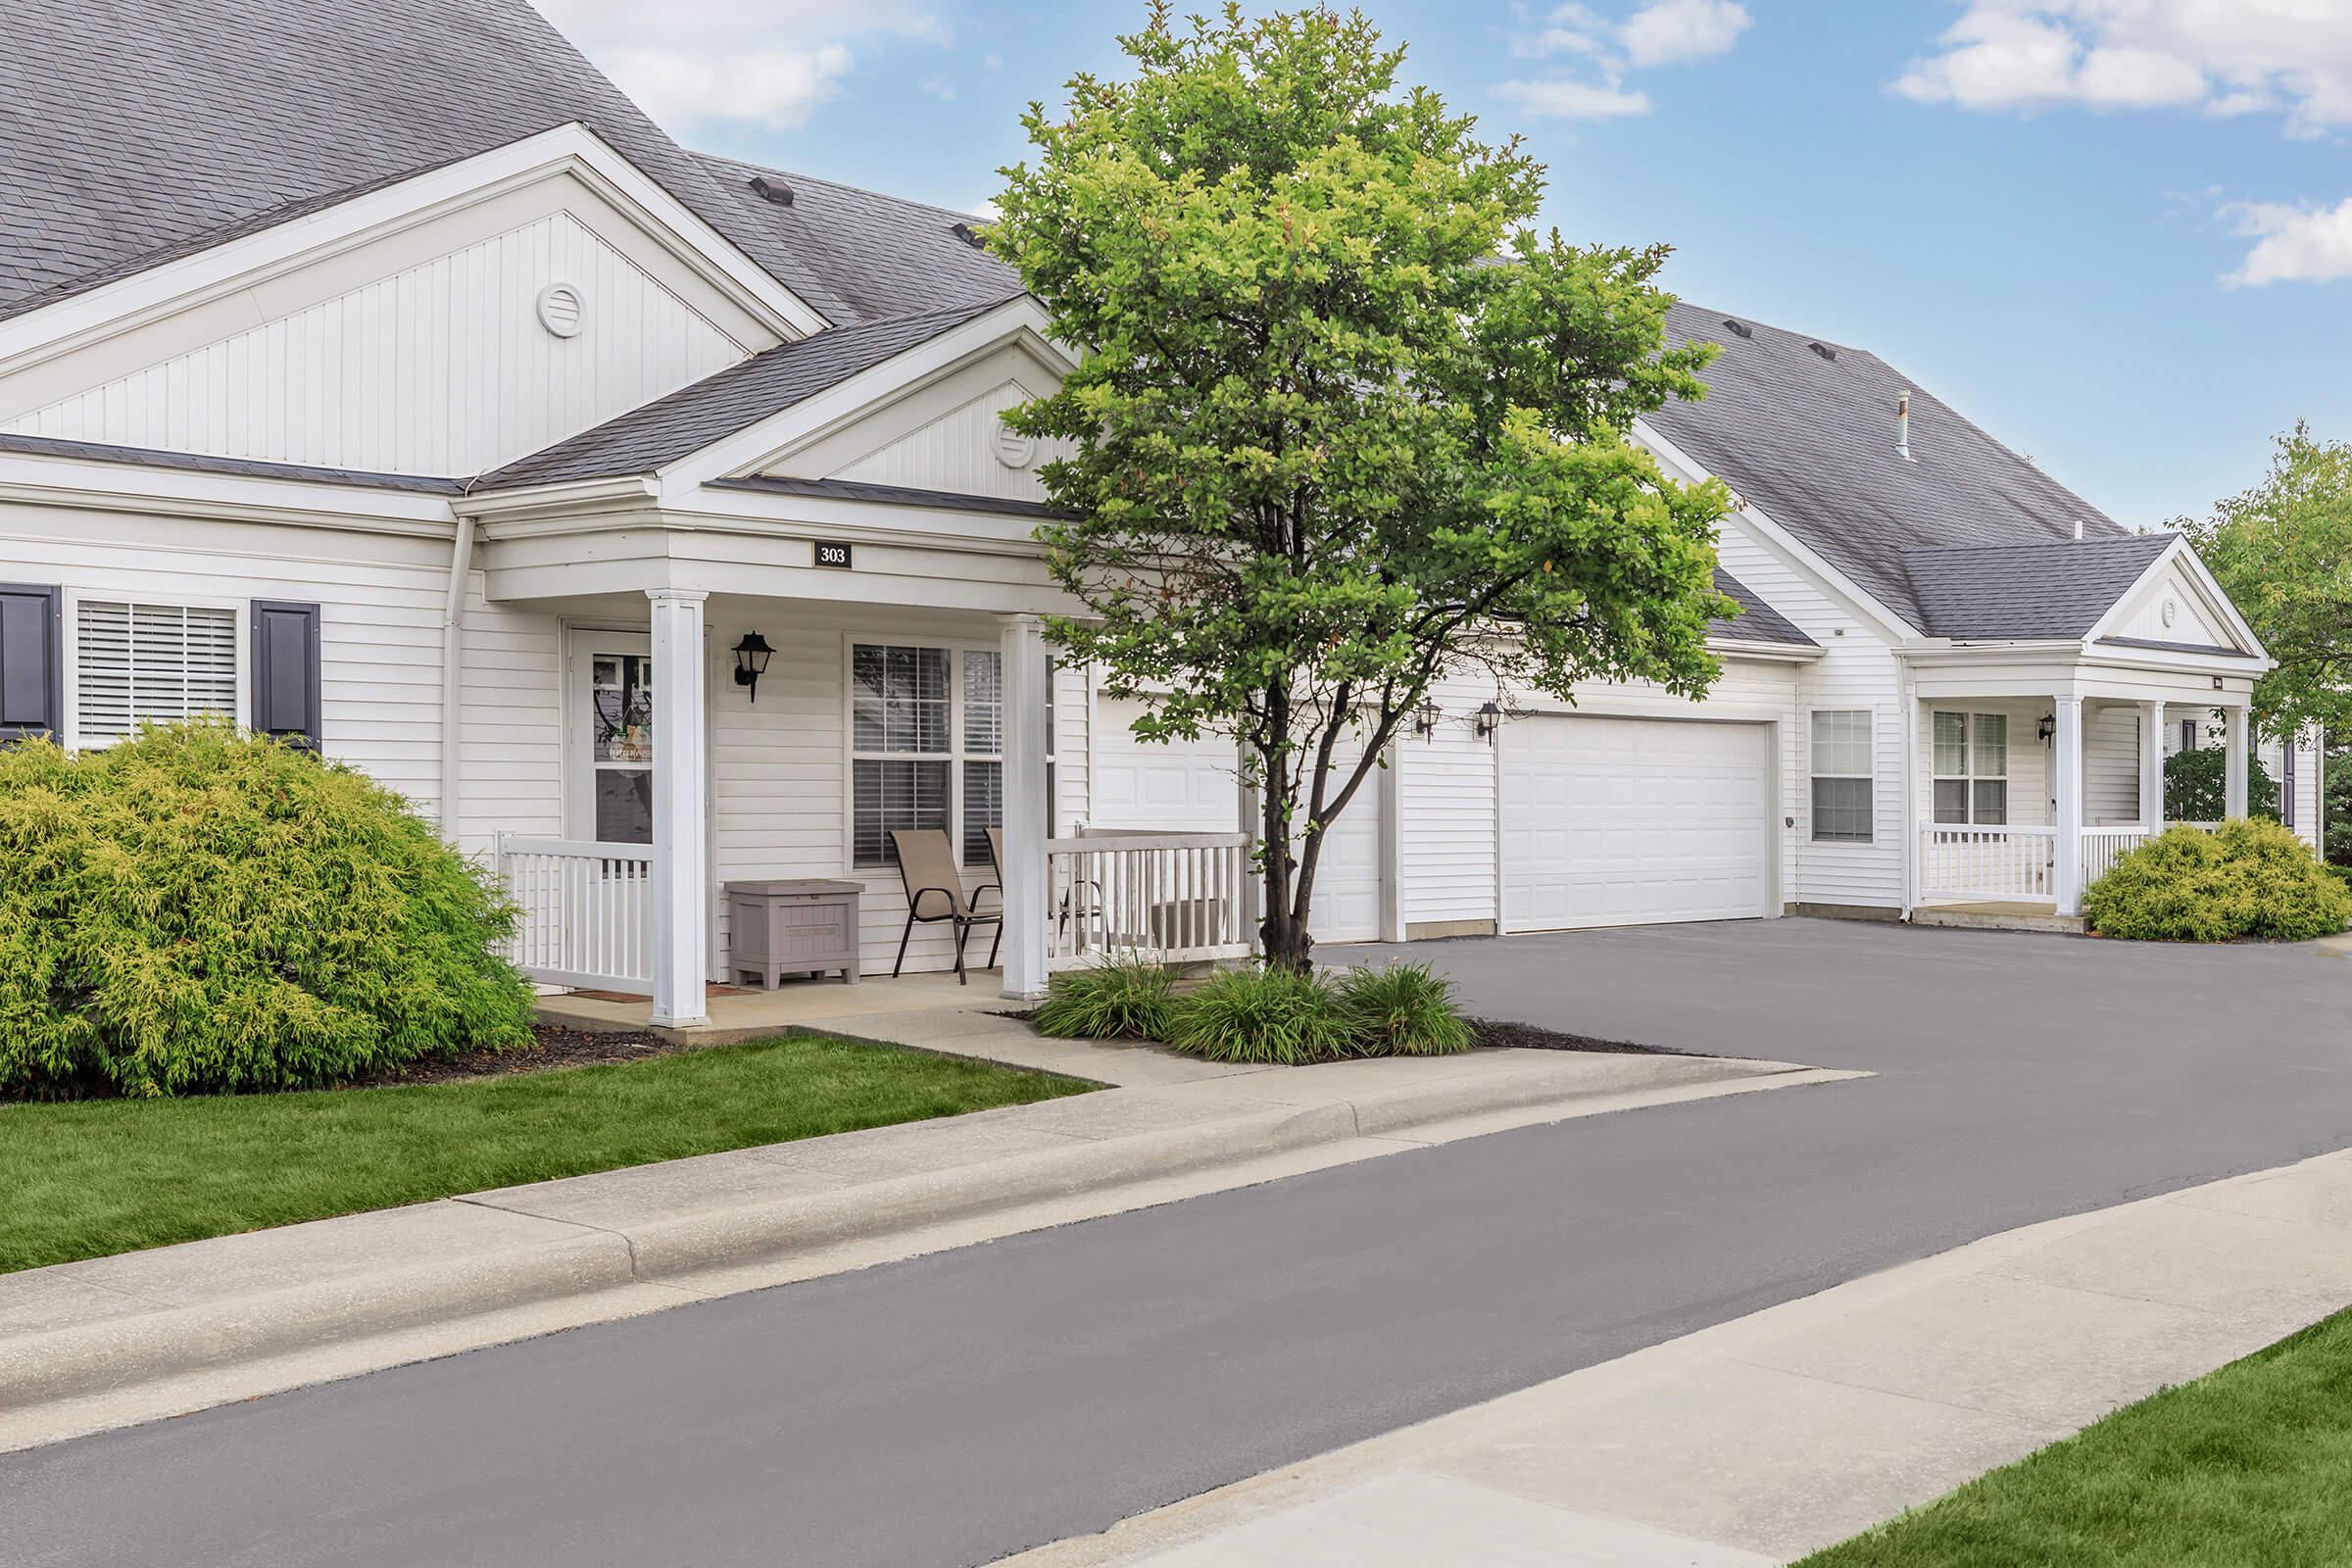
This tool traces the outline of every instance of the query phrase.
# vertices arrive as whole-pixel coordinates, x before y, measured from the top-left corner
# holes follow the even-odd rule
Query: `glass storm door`
[[[582,632],[574,635],[569,702],[573,704],[574,778],[569,813],[571,834],[606,843],[649,844],[653,837],[653,703],[650,638],[640,633]]]

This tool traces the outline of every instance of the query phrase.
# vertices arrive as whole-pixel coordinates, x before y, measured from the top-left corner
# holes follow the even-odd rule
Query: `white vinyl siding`
[[[237,716],[237,612],[232,609],[82,598],[75,604],[75,738],[83,746],[101,746],[132,734],[142,722],[172,722],[209,714],[233,719]]]
[[[1876,787],[1873,715],[1869,710],[1816,710],[1809,715],[1811,840],[1823,843],[1872,843],[1875,837],[1875,801]]]

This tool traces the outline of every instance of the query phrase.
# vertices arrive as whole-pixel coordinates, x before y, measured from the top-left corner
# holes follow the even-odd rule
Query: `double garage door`
[[[1240,798],[1231,742],[1157,744],[1137,740],[1131,727],[1142,707],[1134,702],[1107,698],[1100,701],[1093,766],[1094,806],[1091,826],[1143,831],[1234,831],[1240,824]],[[1311,927],[1316,941],[1326,943],[1377,940],[1379,933],[1379,779],[1369,776],[1331,831],[1318,865]],[[1360,754],[1347,747],[1333,765],[1342,778]]]
[[[1547,715],[1516,719],[1501,729],[1500,825],[1502,930],[1518,931],[1753,917],[1769,912],[1772,804],[1767,726],[1749,723]]]

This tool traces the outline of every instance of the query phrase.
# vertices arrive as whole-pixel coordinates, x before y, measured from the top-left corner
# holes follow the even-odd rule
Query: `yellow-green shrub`
[[[112,748],[71,756],[45,740],[0,749],[0,1095],[47,1097],[112,1093],[140,1096],[318,1086],[459,1048],[498,1047],[528,1041],[530,989],[498,954],[514,916],[482,872],[455,853],[395,795],[359,774],[272,741],[242,737],[219,721],[151,728]]]
[[[2086,892],[2082,906],[2089,926],[2109,936],[2143,940],[2223,941],[2243,938],[2303,940],[2343,931],[2352,920],[2352,891],[2328,871],[2294,832],[2271,821],[2234,819],[2210,832],[2180,825],[2120,858],[2113,868]]]

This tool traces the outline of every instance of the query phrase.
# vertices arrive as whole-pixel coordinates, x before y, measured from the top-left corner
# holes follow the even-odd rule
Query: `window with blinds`
[[[856,644],[851,655],[852,858],[856,868],[878,868],[896,863],[889,835],[893,829],[944,829],[950,833],[965,866],[986,866],[990,859],[987,831],[1004,823],[1004,689],[1002,654],[991,649]],[[1054,783],[1053,710],[1049,675],[1047,787]]]
[[[78,739],[83,746],[102,745],[131,734],[142,721],[170,722],[209,713],[233,718],[237,710],[237,614],[233,609],[172,606],[84,599],[76,604],[76,696]]]

